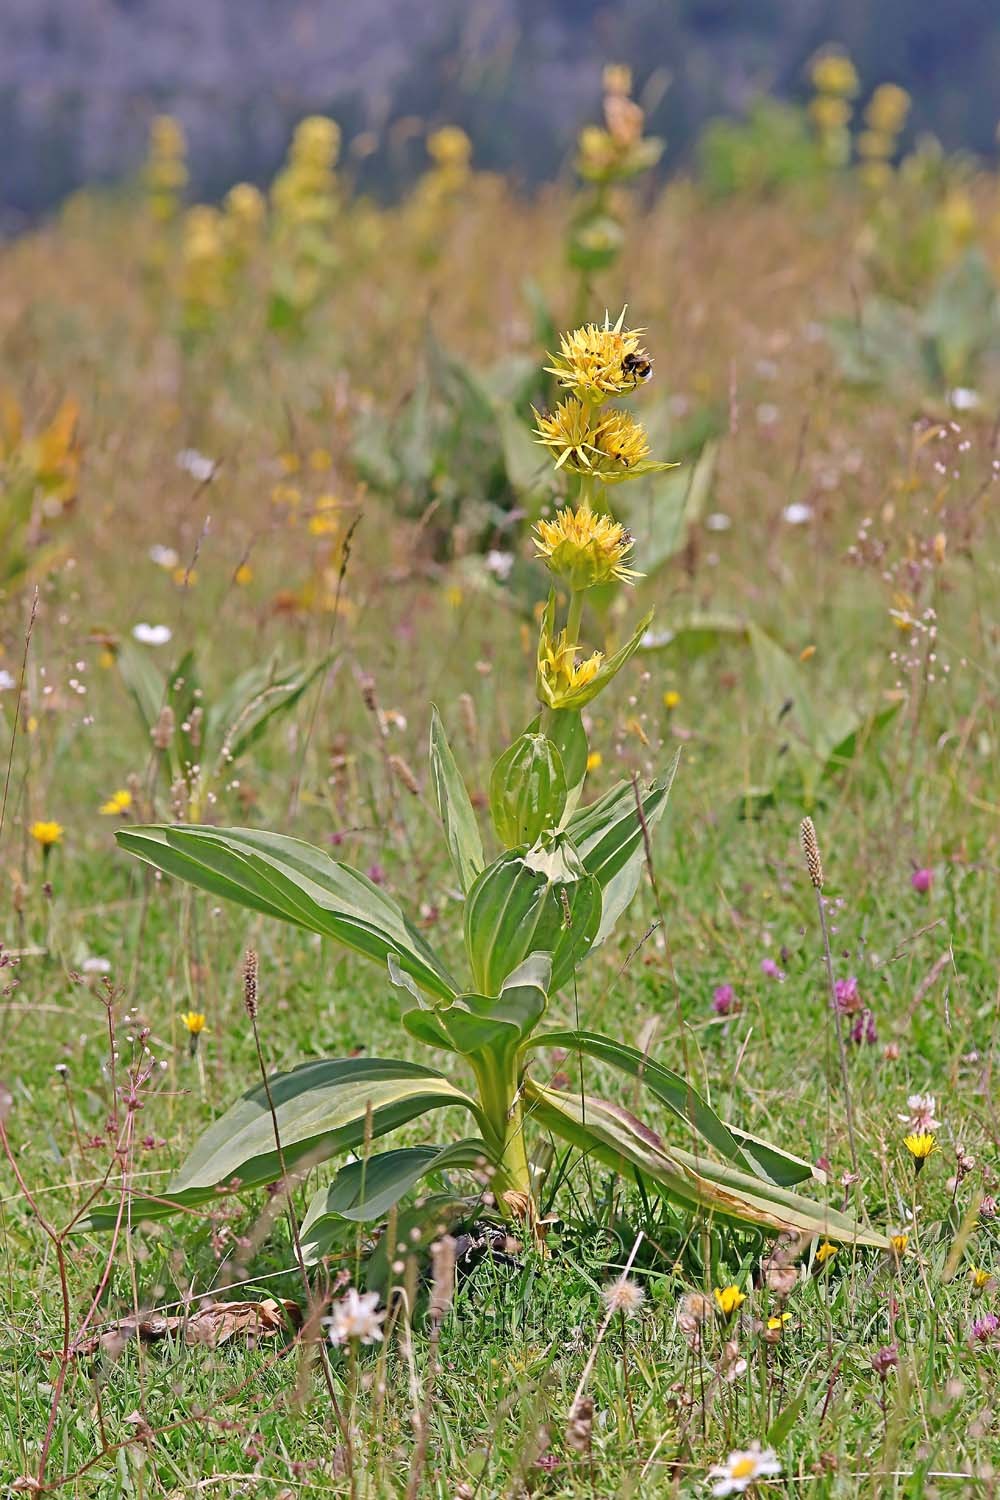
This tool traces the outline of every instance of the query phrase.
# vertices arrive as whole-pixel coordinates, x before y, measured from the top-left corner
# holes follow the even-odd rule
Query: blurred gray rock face
[[[741,110],[757,92],[802,93],[807,59],[830,39],[846,44],[867,88],[889,78],[915,95],[914,127],[936,129],[947,145],[990,149],[996,124],[996,79],[1000,74],[1000,4],[995,0],[924,0],[757,0],[0,0],[0,223],[35,215],[83,182],[115,180],[133,173],[143,159],[149,120],[160,110],[177,114],[189,138],[193,192],[215,197],[241,177],[263,182],[277,168],[296,120],[309,111],[330,112],[365,149],[347,158],[365,186],[394,191],[422,164],[420,141],[426,124],[461,123],[473,136],[477,162],[533,179],[551,175],[566,158],[579,123],[598,114],[600,65],[606,60],[630,61],[651,105],[650,129],[667,137],[674,162],[708,115]]]
[[[329,111],[354,130],[380,127],[407,91],[407,81],[441,54],[459,57],[493,47],[510,18],[506,0],[492,0],[485,6],[461,0],[0,0],[0,200],[30,213],[85,181],[114,179],[134,172],[142,160],[150,117],[163,110],[176,114],[186,130],[197,185],[207,190],[271,171],[283,154],[293,122],[309,111]]]

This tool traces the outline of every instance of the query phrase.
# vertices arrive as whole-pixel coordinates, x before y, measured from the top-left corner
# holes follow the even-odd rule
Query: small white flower
[[[814,512],[812,507],[802,502],[794,502],[784,508],[782,512],[782,519],[787,523],[793,525],[801,525],[806,524],[813,518]]]
[[[379,1299],[377,1292],[361,1293],[350,1287],[342,1298],[334,1303],[331,1316],[323,1320],[327,1326],[330,1341],[335,1347],[356,1339],[364,1345],[380,1342],[383,1336],[381,1327],[386,1315],[386,1310],[376,1311]]]
[[[111,970],[111,965],[110,961],[104,958],[95,956],[90,956],[85,958],[82,964],[82,972],[89,974],[108,974]]]
[[[706,1482],[716,1481],[712,1484],[712,1496],[721,1497],[743,1493],[760,1478],[780,1475],[781,1465],[772,1449],[762,1449],[759,1442],[753,1442],[748,1450],[733,1450],[724,1463],[713,1466],[707,1476]]]
[[[639,1312],[645,1299],[645,1290],[635,1282],[623,1276],[605,1285],[601,1294],[608,1312],[621,1313],[627,1316],[632,1316]]]
[[[510,553],[505,553],[499,550],[493,549],[487,552],[485,563],[486,568],[500,581],[505,581],[509,576],[514,564],[514,555]]]
[[[707,516],[705,522],[706,529],[716,532],[722,532],[730,529],[732,525],[732,520],[727,514],[720,512],[715,512]]]
[[[179,556],[175,549],[158,544],[151,547],[148,554],[152,562],[165,569],[172,569],[177,567],[179,563]]]
[[[0,669],[0,691],[9,691],[16,687],[16,679],[5,669]]]
[[[778,421],[780,414],[779,408],[772,403],[761,403],[756,409],[755,414],[758,425],[765,427],[773,425]]]
[[[156,646],[168,644],[172,637],[172,632],[169,626],[163,625],[152,625],[141,621],[133,629],[132,634],[134,639],[141,643]]]
[[[216,462],[193,448],[188,448],[180,451],[176,457],[176,464],[197,481],[202,483],[210,481],[214,475],[217,466]]]
[[[959,411],[972,410],[978,407],[981,401],[979,393],[972,388],[956,387],[949,392],[949,400],[954,409]]]

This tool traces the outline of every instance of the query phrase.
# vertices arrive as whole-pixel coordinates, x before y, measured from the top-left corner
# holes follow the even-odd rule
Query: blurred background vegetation
[[[907,128],[911,141],[930,131],[950,150],[993,151],[997,122],[996,78],[1000,75],[1000,6],[988,0],[757,0],[422,0],[368,0],[349,6],[332,0],[29,0],[5,0],[0,10],[0,222],[8,231],[36,217],[82,183],[130,178],[142,162],[150,121],[164,111],[177,117],[189,142],[195,193],[216,198],[234,181],[266,182],[284,157],[295,122],[310,111],[337,118],[350,145],[346,163],[361,189],[393,197],[422,169],[426,130],[447,121],[464,127],[482,168],[510,171],[521,181],[549,179],[567,168],[578,128],[599,98],[601,66],[611,56],[631,65],[650,132],[667,140],[661,171],[688,164],[704,124],[715,116],[742,116],[765,94],[800,103],[809,95],[808,62],[821,44],[840,43],[854,60],[864,89],[888,78],[906,88],[915,101]]]

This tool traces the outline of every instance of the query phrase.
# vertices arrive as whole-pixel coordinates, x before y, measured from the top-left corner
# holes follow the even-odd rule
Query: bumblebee
[[[653,373],[652,360],[643,352],[633,352],[625,355],[622,361],[623,374],[635,384],[642,383],[650,379]]]

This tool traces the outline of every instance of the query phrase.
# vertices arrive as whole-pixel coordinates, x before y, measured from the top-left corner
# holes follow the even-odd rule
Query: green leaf
[[[671,473],[651,488],[649,498],[629,514],[630,529],[637,537],[636,553],[647,576],[651,575],[684,548],[691,527],[700,519],[711,492],[718,452],[718,443],[708,442],[704,446],[696,462],[680,471]]]
[[[450,746],[438,710],[433,706],[430,734],[430,762],[435,800],[445,833],[451,859],[463,891],[467,892],[483,868],[485,863],[480,832],[473,807]]]
[[[303,841],[259,830],[157,825],[120,829],[116,835],[120,845],[152,865],[215,895],[337,940],[357,952],[383,963],[391,953],[419,986],[440,998],[451,999],[459,989],[438,957],[389,896],[360,873],[331,859],[326,853]]]
[[[506,848],[535,843],[545,834],[558,827],[563,817],[567,799],[567,786],[561,755],[555,743],[542,734],[524,733],[499,757],[491,773],[489,792],[491,812],[497,836]]]
[[[475,1112],[474,1101],[438,1072],[419,1065],[375,1058],[314,1060],[268,1080],[286,1169],[314,1164],[389,1132],[432,1109],[459,1104]],[[278,1181],[282,1173],[269,1100],[262,1084],[247,1092],[210,1126],[159,1199],[132,1200],[131,1223],[163,1217],[181,1207],[189,1207],[213,1199],[237,1178],[240,1192]],[[80,1228],[102,1229],[112,1227],[118,1209],[95,1210]]]
[[[561,1030],[532,1037],[529,1047],[554,1046],[591,1056],[637,1079],[680,1120],[724,1157],[752,1174],[788,1187],[813,1176],[813,1169],[808,1162],[771,1147],[729,1127],[685,1079],[633,1047],[596,1033],[573,1030]]]
[[[599,885],[584,868],[570,842],[560,835],[546,845],[508,851],[484,871],[470,891],[465,908],[465,937],[476,989],[487,996],[497,995],[508,976],[533,952],[552,955],[552,990],[556,990],[571,977],[576,964],[590,948],[601,920],[601,893]]]
[[[635,788],[628,782],[622,782],[593,804],[578,811],[570,820],[567,831],[587,872],[595,877],[602,890],[602,912],[600,924],[593,946],[597,946],[605,940],[635,895],[646,859],[645,842],[637,805]],[[662,781],[650,783],[644,791],[640,788],[640,799],[647,832],[652,835],[665,811],[679,759],[679,751]]]
[[[862,1225],[847,1215],[741,1171],[728,1164],[719,1164],[677,1148],[667,1147],[660,1137],[623,1107],[596,1098],[563,1093],[538,1084],[528,1076],[524,1086],[524,1107],[530,1119],[620,1172],[629,1165],[671,1199],[738,1222],[754,1224],[771,1231],[822,1236],[837,1241],[888,1249],[887,1236]]]
[[[227,763],[240,757],[259,739],[271,720],[291,710],[300,700],[311,684],[328,669],[334,658],[333,652],[310,664],[297,664],[281,672],[275,659],[262,666],[255,666],[236,678],[227,692],[214,703],[207,714],[207,736],[214,754],[224,753]]]
[[[665,651],[675,649],[690,657],[696,657],[718,648],[725,639],[744,641],[748,640],[748,629],[746,621],[736,616],[714,612],[695,612],[673,626],[662,630],[647,632],[641,644],[642,653]]]
[[[920,330],[932,342],[940,376],[950,385],[967,381],[973,377],[977,360],[997,334],[997,289],[990,266],[981,248],[974,246],[944,271],[934,288],[920,318]]]
[[[575,709],[548,710],[545,731],[549,739],[557,746],[562,760],[567,790],[567,798],[563,816],[564,822],[573,812],[579,800],[586,775],[589,750],[588,736],[584,728],[580,711]]]
[[[506,978],[498,996],[486,996],[470,993],[459,996],[451,1006],[413,1009],[402,1015],[403,1024],[413,1036],[431,1046],[436,1046],[467,1056],[486,1051],[501,1053],[518,1043],[532,1031],[545,1012],[551,976],[551,960],[544,953],[534,952]]]
[[[417,1183],[433,1173],[459,1169],[470,1170],[488,1165],[489,1152],[486,1144],[476,1137],[443,1146],[429,1145],[397,1149],[352,1162],[341,1169],[332,1183],[319,1190],[312,1200],[300,1231],[303,1250],[308,1251],[310,1236],[327,1217],[368,1223],[381,1218]]]
[[[123,681],[137,708],[145,729],[151,733],[167,700],[167,679],[151,658],[148,650],[140,649],[128,640],[119,645],[116,655],[116,662]]]

